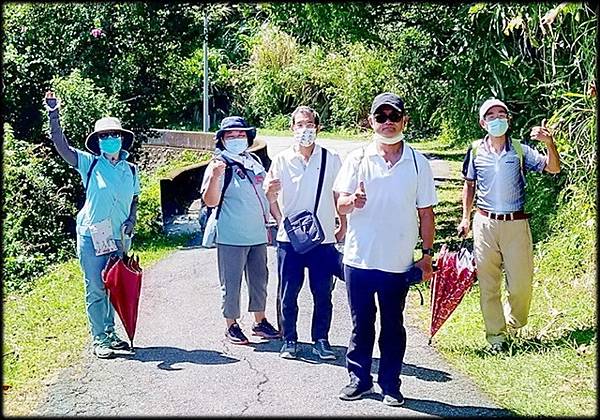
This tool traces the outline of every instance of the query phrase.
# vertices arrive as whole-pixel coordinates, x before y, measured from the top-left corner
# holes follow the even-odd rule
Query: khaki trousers
[[[476,211],[473,222],[474,250],[477,269],[477,276],[480,287],[480,303],[486,331],[486,340],[492,344],[504,341],[507,331],[507,325],[513,328],[520,328],[526,324],[528,316],[532,294],[533,264],[533,251],[530,227],[527,219],[510,221],[503,221],[491,219]],[[501,299],[502,262],[506,275],[505,285],[508,298],[503,306]]]

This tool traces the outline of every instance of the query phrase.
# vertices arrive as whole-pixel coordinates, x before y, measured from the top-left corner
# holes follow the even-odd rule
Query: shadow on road
[[[345,357],[347,350],[347,346],[332,346],[332,350],[336,353],[337,358],[334,360],[322,360],[316,355],[312,353],[311,343],[302,342],[298,342],[298,358],[294,360],[290,360],[290,362],[300,362],[314,364],[328,364],[345,368]],[[451,375],[444,371],[417,366],[412,364],[403,363],[402,375],[407,376],[413,376],[418,379],[430,382],[447,382],[452,380]],[[248,344],[258,352],[279,352],[282,344],[281,340],[274,340]],[[373,358],[371,369],[372,374],[377,374],[379,367],[379,358]]]
[[[172,365],[179,363],[191,363],[205,365],[227,364],[238,362],[238,359],[226,356],[217,351],[211,350],[186,350],[174,347],[151,347],[139,348],[135,347],[135,353],[119,355],[118,356],[133,360],[144,362],[160,362],[157,367],[164,370],[181,370],[181,368],[176,368]]]
[[[490,407],[472,406],[466,406],[454,405],[436,401],[421,399],[409,398],[405,398],[405,404],[400,407],[433,416],[448,417],[461,417],[465,418],[474,417],[490,417],[513,416],[516,415],[508,410]],[[379,401],[383,401],[383,395],[377,392],[362,396],[362,399],[367,399]]]
[[[407,398],[403,407],[415,411],[441,417],[489,417],[514,416],[515,414],[508,410],[488,407],[464,406],[454,405],[431,400]]]

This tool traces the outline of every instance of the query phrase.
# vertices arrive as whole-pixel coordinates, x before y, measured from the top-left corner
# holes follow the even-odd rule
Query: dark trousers
[[[406,346],[406,331],[403,324],[403,312],[408,289],[400,274],[371,269],[359,269],[345,265],[345,272],[346,284],[353,325],[351,337],[347,353],[347,368],[351,378],[357,379],[361,385],[367,386],[372,384],[371,368],[373,348],[375,339],[375,330],[376,310],[375,295],[377,295],[380,312],[380,334],[379,338],[380,360],[378,374],[378,383],[384,393],[398,391],[400,387],[400,377]]]
[[[313,298],[314,307],[311,326],[311,334],[312,340],[327,339],[332,319],[332,285],[333,280],[331,270],[328,264],[323,263],[333,255],[331,248],[333,244],[320,245],[305,254],[297,254],[289,242],[278,242],[277,254],[278,258],[279,296],[281,303],[281,328],[284,339],[298,341],[296,325],[298,313],[298,296],[304,282],[305,268],[308,268],[309,285]]]

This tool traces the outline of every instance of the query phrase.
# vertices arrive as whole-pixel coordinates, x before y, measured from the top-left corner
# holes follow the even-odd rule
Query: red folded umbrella
[[[142,270],[139,264],[139,257],[132,255],[128,257],[125,252],[122,259],[114,255],[110,257],[105,268],[102,273],[104,284],[112,304],[120,318],[131,343],[131,347],[133,350],[133,339],[135,334],[138,312],[139,301],[141,288]]]
[[[449,252],[446,244],[443,245],[437,260],[437,270],[434,274],[431,286],[431,318],[429,343],[440,328],[456,308],[466,293],[475,281],[476,275],[475,259],[472,253],[462,245],[458,252]]]

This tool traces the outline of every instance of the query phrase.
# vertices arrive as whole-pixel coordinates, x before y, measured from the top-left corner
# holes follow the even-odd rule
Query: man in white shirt
[[[304,272],[307,267],[310,289],[313,297],[314,307],[311,328],[311,335],[314,342],[312,352],[322,359],[335,359],[336,357],[329,344],[328,337],[332,316],[332,267],[325,262],[333,262],[337,254],[335,243],[343,238],[346,225],[345,216],[340,217],[340,226],[336,227],[335,195],[332,189],[335,178],[341,166],[340,156],[314,143],[320,128],[318,113],[308,106],[300,106],[291,114],[291,128],[294,133],[295,143],[275,157],[265,180],[267,198],[271,204],[271,212],[278,224],[277,245],[279,284],[279,297],[281,301],[281,326],[284,342],[280,352],[280,357],[292,359],[297,357],[297,345],[298,337],[296,326],[298,311],[297,299],[304,281]],[[283,226],[283,220],[288,216],[302,210],[315,211],[316,193],[323,161],[325,156],[325,170],[316,215],[322,227],[325,237],[324,241],[313,249],[302,254],[295,251]]]
[[[437,202],[432,171],[426,158],[403,141],[403,133],[407,120],[403,100],[393,93],[382,93],[374,99],[368,120],[374,130],[373,141],[364,148],[351,152],[346,159],[335,181],[333,189],[338,192],[337,207],[340,214],[348,214],[348,227],[344,252],[345,278],[353,325],[352,333],[346,357],[350,383],[340,391],[339,398],[345,400],[355,400],[373,391],[373,380],[371,374],[372,355],[375,337],[376,295],[379,303],[381,328],[379,339],[380,357],[378,383],[382,391],[384,403],[395,407],[405,402],[400,390],[400,376],[406,345],[406,333],[403,323],[403,311],[409,286],[406,282],[407,273],[413,265],[413,253],[420,233],[424,254],[414,265],[422,269],[422,280],[431,279],[434,232],[434,216],[433,207]]]

